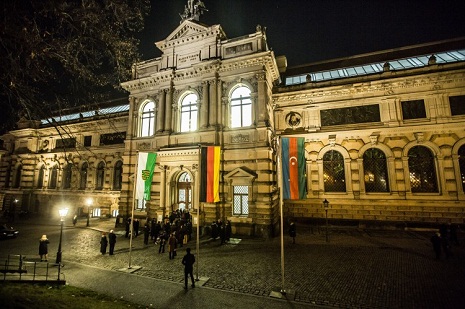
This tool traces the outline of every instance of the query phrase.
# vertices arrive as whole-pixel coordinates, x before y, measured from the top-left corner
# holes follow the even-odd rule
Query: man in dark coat
[[[114,249],[116,242],[116,235],[113,230],[110,230],[109,237],[108,235],[109,241],[109,254],[112,255],[114,254]]]
[[[192,285],[191,285],[193,289],[195,286],[193,274],[193,265],[195,262],[195,256],[189,252],[192,250],[190,248],[186,248],[186,255],[183,257],[182,262],[185,268],[184,269],[185,287],[183,288],[187,289],[188,275],[190,276]]]
[[[150,233],[150,229],[147,223],[144,226],[144,245],[148,245],[149,237]]]
[[[107,244],[108,246],[108,240],[106,236],[106,233],[102,233],[101,240],[100,239],[101,248],[100,246],[100,251],[102,254],[102,255],[106,254]]]
[[[138,237],[139,233],[139,227],[140,223],[138,219],[135,219],[134,222],[133,226],[134,236],[137,237]]]
[[[125,236],[127,238],[129,237],[130,229],[131,222],[131,218],[127,218],[125,228],[126,231]]]
[[[289,235],[292,239],[292,243],[295,244],[296,230],[296,226],[294,222],[291,222],[289,228]]]

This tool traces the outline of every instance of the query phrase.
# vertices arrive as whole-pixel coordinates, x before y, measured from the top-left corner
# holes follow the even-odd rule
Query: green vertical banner
[[[157,156],[157,153],[151,153],[139,152],[138,165],[136,189],[136,198],[139,200],[144,200],[148,201],[151,197],[151,188],[152,180],[155,168]]]

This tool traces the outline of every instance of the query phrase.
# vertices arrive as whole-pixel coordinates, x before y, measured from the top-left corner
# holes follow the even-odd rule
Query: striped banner
[[[200,166],[201,178],[199,202],[205,202],[210,203],[219,202],[219,187],[220,165],[220,146],[209,146],[207,147],[201,147],[201,159]]]
[[[283,199],[306,199],[306,165],[304,144],[305,140],[304,138],[281,138],[282,146],[281,150],[282,158],[283,188]]]
[[[140,202],[143,199],[147,201],[151,199],[151,190],[152,180],[156,162],[157,157],[157,153],[152,153],[140,152],[138,160],[138,167],[136,183],[136,197]]]

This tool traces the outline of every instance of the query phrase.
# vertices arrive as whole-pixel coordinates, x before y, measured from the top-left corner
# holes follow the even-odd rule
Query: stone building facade
[[[463,224],[465,213],[465,38],[444,41],[288,68],[284,56],[277,57],[268,45],[265,28],[258,26],[253,33],[229,40],[220,25],[207,26],[198,21],[201,11],[186,7],[180,25],[156,45],[163,52],[160,57],[133,65],[133,78],[121,84],[129,92],[129,100],[97,113],[58,119],[59,127],[23,119],[18,129],[1,136],[5,147],[1,152],[0,189],[3,210],[11,208],[15,200],[20,200],[20,209],[49,214],[66,201],[78,213],[87,211],[87,199],[91,197],[98,216],[113,215],[130,216],[134,204],[134,215],[142,220],[154,218],[160,220],[176,209],[186,209],[194,213],[194,223],[206,228],[215,220],[230,220],[234,234],[266,237],[276,235],[280,224],[280,197],[278,161],[280,137],[305,137],[307,194],[304,200],[283,200],[284,221],[322,222],[326,215],[322,200],[330,201],[327,216],[331,223],[367,225],[380,223],[399,226],[430,225],[449,222]],[[220,202],[200,204],[200,149],[205,146],[220,146]],[[157,157],[149,201],[135,200],[134,189],[138,180],[134,177],[140,152],[155,152]]]

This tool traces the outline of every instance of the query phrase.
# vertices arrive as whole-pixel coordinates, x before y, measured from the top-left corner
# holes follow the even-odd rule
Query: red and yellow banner
[[[219,187],[220,165],[220,146],[209,146],[207,147],[201,147],[201,161],[200,163],[201,173],[200,196],[199,201],[202,202],[213,203],[219,201]]]

